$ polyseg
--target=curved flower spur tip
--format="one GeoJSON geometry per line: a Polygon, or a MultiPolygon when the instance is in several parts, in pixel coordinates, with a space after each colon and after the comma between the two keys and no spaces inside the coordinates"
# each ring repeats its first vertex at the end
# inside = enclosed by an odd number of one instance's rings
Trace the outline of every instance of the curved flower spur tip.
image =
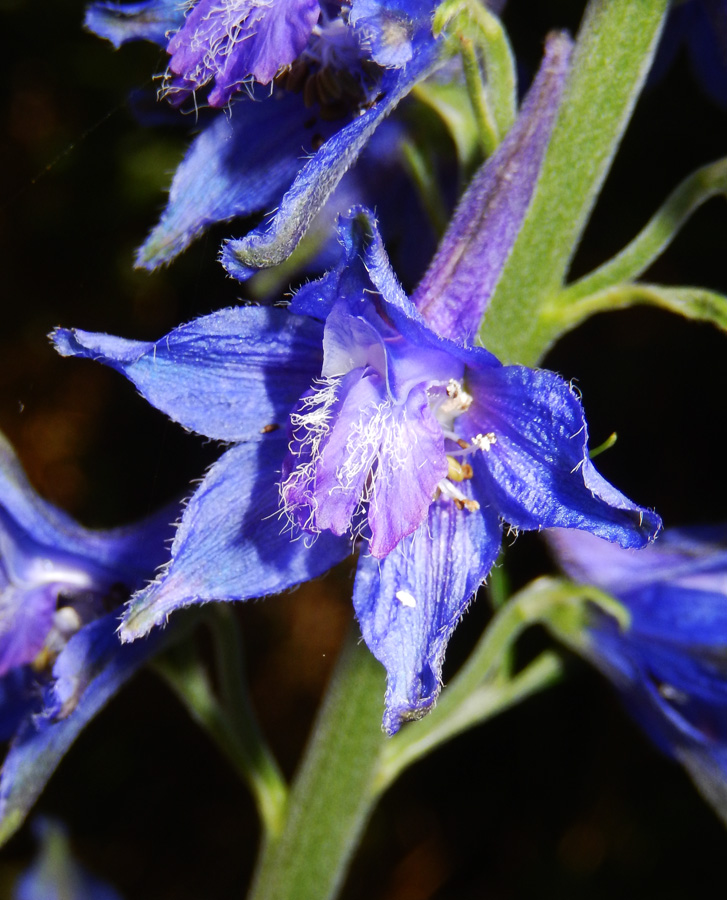
{"type": "Polygon", "coordinates": [[[439,47],[433,41],[423,47],[403,69],[385,71],[380,84],[380,93],[374,103],[359,116],[328,139],[309,161],[301,168],[289,190],[284,195],[270,223],[251,231],[244,239],[227,241],[222,247],[221,262],[231,276],[241,281],[247,280],[259,269],[277,265],[290,255],[347,170],[351,167],[375,129],[418,82],[434,71],[440,63],[439,47]]]}
{"type": "Polygon", "coordinates": [[[465,336],[469,339],[476,334],[490,299],[524,221],[538,182],[541,166],[563,94],[573,43],[566,33],[551,33],[546,43],[544,59],[512,129],[498,149],[479,169],[461,200],[444,237],[424,277],[412,296],[413,302],[434,330],[447,337],[465,336]]]}
{"type": "Polygon", "coordinates": [[[305,106],[296,94],[276,94],[265,101],[238,103],[230,116],[219,115],[196,136],[173,177],[168,201],[160,220],[136,253],[135,266],[151,270],[168,263],[188,246],[212,224],[251,214],[274,205],[303,165],[301,147],[311,147],[332,133],[336,123],[320,122],[305,106]]]}
{"type": "Polygon", "coordinates": [[[404,722],[423,717],[434,705],[442,687],[441,672],[445,650],[451,635],[477,590],[493,566],[500,548],[501,532],[497,512],[485,508],[480,515],[464,515],[452,504],[433,504],[423,525],[382,560],[367,556],[360,558],[354,590],[354,607],[366,645],[387,670],[386,710],[383,725],[387,734],[394,734],[404,722]]]}
{"type": "Polygon", "coordinates": [[[191,93],[214,81],[214,86],[207,99],[210,106],[222,108],[227,105],[234,94],[252,80],[268,85],[279,71],[293,62],[304,49],[321,13],[318,0],[277,0],[273,3],[261,3],[257,0],[234,0],[222,3],[218,0],[199,0],[191,9],[182,27],[170,40],[167,50],[171,57],[163,91],[175,102],[181,102],[191,93]]]}
{"type": "Polygon", "coordinates": [[[77,633],[60,653],[54,667],[54,682],[45,689],[43,708],[40,715],[27,715],[12,743],[4,762],[0,779],[0,843],[7,841],[20,826],[61,760],[85,725],[96,715],[147,659],[160,650],[177,632],[138,643],[132,647],[121,647],[115,632],[118,622],[116,612],[90,624],[77,633]]]}
{"type": "Polygon", "coordinates": [[[130,599],[119,632],[122,641],[133,641],[149,632],[154,626],[164,624],[175,609],[212,601],[244,600],[281,592],[324,573],[351,553],[351,539],[325,532],[315,537],[292,536],[280,516],[278,484],[284,449],[282,445],[239,444],[224,453],[210,469],[186,506],[172,546],[170,562],[154,582],[130,599]]]}
{"type": "Polygon", "coordinates": [[[229,441],[249,440],[259,441],[276,434],[283,436],[288,412],[301,393],[301,385],[309,383],[320,369],[321,351],[321,325],[313,321],[290,315],[286,310],[266,307],[239,307],[219,311],[177,328],[156,342],[141,342],[77,330],[57,329],[51,337],[60,355],[83,357],[102,362],[125,375],[150,403],[187,428],[214,439],[229,441]]]}
{"type": "Polygon", "coordinates": [[[134,40],[147,40],[166,47],[168,34],[180,28],[184,24],[186,6],[178,0],[145,0],[145,2],[122,4],[111,2],[101,2],[93,3],[85,10],[84,27],[98,36],[109,40],[117,49],[124,43],[134,40]]]}
{"type": "Polygon", "coordinates": [[[494,437],[475,472],[482,490],[506,521],[517,528],[532,530],[554,527],[580,528],[627,547],[642,547],[654,538],[662,526],[657,513],[635,504],[602,478],[589,459],[587,425],[581,404],[571,387],[554,372],[517,366],[493,367],[472,371],[468,387],[474,400],[462,417],[464,430],[494,437]]]}

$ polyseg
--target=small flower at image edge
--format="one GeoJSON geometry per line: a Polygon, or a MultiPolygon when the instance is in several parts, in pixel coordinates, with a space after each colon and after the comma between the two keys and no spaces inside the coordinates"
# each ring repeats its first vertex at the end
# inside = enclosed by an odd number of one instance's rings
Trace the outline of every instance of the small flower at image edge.
{"type": "Polygon", "coordinates": [[[600,608],[591,609],[587,626],[581,634],[565,636],[565,640],[613,681],[631,715],[665,753],[683,764],[702,793],[727,823],[727,565],[727,525],[665,530],[653,545],[638,553],[608,543],[588,534],[554,529],[546,534],[550,548],[563,571],[576,582],[593,585],[613,595],[627,611],[631,625],[624,630],[600,608]]]}
{"type": "Polygon", "coordinates": [[[152,578],[157,568],[168,558],[168,542],[179,507],[165,510],[140,524],[109,531],[87,530],[40,498],[29,483],[10,445],[0,434],[0,739],[11,742],[0,776],[0,840],[7,838],[19,825],[67,749],[86,723],[159,646],[159,639],[141,642],[136,650],[122,646],[117,636],[119,609],[126,598],[152,578]]]}

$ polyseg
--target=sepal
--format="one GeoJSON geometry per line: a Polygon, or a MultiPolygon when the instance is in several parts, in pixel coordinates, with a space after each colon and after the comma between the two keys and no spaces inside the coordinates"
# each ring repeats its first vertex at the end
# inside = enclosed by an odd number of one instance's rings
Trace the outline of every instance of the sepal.
{"type": "Polygon", "coordinates": [[[132,641],[167,621],[172,612],[183,607],[211,601],[243,600],[280,592],[322,574],[351,553],[350,540],[326,532],[318,536],[312,546],[304,536],[291,537],[279,513],[279,494],[277,482],[281,468],[284,446],[277,441],[255,444],[242,444],[232,447],[212,466],[186,506],[171,549],[171,561],[153,583],[132,597],[123,616],[120,633],[123,640],[132,641]]]}
{"type": "Polygon", "coordinates": [[[63,356],[78,356],[102,362],[125,375],[150,403],[187,428],[215,439],[230,441],[261,441],[281,427],[284,431],[289,412],[305,387],[320,370],[322,328],[316,321],[293,316],[283,309],[264,307],[236,307],[209,314],[177,328],[156,342],[133,341],[108,335],[59,328],[51,335],[56,348],[63,356]]]}
{"type": "Polygon", "coordinates": [[[449,638],[480,585],[492,567],[499,551],[501,535],[497,513],[492,509],[481,510],[482,514],[464,516],[451,504],[431,504],[425,523],[382,560],[366,555],[360,559],[354,590],[354,608],[367,646],[386,669],[388,678],[384,730],[393,735],[404,722],[424,716],[436,702],[442,685],[442,663],[449,638]]]}

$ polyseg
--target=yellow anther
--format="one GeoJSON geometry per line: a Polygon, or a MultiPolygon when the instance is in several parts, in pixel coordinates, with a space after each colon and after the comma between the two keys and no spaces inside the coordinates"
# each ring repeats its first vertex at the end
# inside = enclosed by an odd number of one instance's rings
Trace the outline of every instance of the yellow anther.
{"type": "Polygon", "coordinates": [[[447,457],[448,465],[448,471],[447,478],[452,481],[461,482],[473,478],[473,472],[472,467],[468,464],[461,464],[454,458],[448,455],[447,457]]]}

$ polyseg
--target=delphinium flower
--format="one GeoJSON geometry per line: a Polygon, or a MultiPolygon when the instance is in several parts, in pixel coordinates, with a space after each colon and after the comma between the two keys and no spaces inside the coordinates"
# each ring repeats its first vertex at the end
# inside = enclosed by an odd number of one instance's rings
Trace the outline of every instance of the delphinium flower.
{"type": "Polygon", "coordinates": [[[571,41],[557,34],[548,41],[546,57],[517,122],[495,156],[475,176],[428,271],[412,298],[405,295],[391,268],[371,213],[355,209],[339,223],[340,261],[324,277],[299,289],[288,309],[252,307],[226,309],[181,326],[154,344],[59,328],[54,337],[60,353],[98,359],[127,375],[150,402],[192,431],[233,444],[207,474],[188,502],[173,543],[171,561],[155,583],[131,600],[120,632],[125,640],[138,638],[182,606],[205,601],[246,599],[279,591],[320,574],[360,546],[353,603],[365,642],[388,671],[384,728],[390,733],[431,709],[440,691],[443,655],[450,635],[499,553],[503,520],[516,530],[559,526],[585,529],[627,547],[640,547],[653,538],[660,525],[657,515],[632,503],[599,475],[589,459],[584,412],[572,387],[552,372],[502,364],[485,349],[469,345],[527,210],[567,72],[571,41]]]}
{"type": "Polygon", "coordinates": [[[417,82],[437,67],[443,42],[434,40],[431,28],[433,0],[277,0],[273,4],[251,0],[201,0],[187,5],[158,0],[134,4],[95,3],[87,10],[86,27],[117,45],[142,38],[160,43],[171,56],[160,93],[177,105],[227,107],[203,127],[174,176],[166,210],[137,255],[137,264],[150,269],[169,261],[212,223],[278,207],[273,222],[253,232],[242,246],[283,259],[293,248],[378,125],[417,82]]]}
{"type": "Polygon", "coordinates": [[[613,681],[633,717],[665,753],[681,762],[723,819],[727,820],[727,525],[666,530],[653,545],[636,554],[586,534],[555,529],[546,535],[560,567],[576,582],[594,585],[617,599],[625,607],[630,623],[625,628],[601,608],[592,607],[582,633],[570,634],[569,643],[613,681]]]}
{"type": "Polygon", "coordinates": [[[167,542],[175,512],[169,509],[138,525],[109,531],[89,531],[43,500],[34,492],[8,442],[0,435],[0,739],[11,742],[0,780],[0,835],[15,829],[76,735],[157,646],[155,641],[139,643],[138,648],[121,646],[116,635],[119,607],[130,594],[149,580],[168,555],[167,542]]]}
{"type": "Polygon", "coordinates": [[[40,844],[37,856],[31,867],[20,876],[13,891],[12,900],[121,900],[120,893],[85,870],[73,856],[68,836],[63,826],[54,820],[43,818],[33,823],[33,829],[40,844]]]}

